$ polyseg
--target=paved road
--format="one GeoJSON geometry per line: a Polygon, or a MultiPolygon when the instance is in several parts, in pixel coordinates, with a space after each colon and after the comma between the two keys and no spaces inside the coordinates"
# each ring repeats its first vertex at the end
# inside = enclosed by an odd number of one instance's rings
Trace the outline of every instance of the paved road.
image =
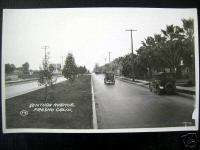
{"type": "MultiPolygon", "coordinates": [[[[30,81],[26,82],[23,82],[18,84],[10,85],[5,87],[5,91],[6,99],[17,96],[23,94],[39,89],[44,88],[44,86],[39,86],[37,81],[30,81]]],[[[57,83],[67,80],[63,77],[58,77],[57,79],[57,83]]]]}
{"type": "Polygon", "coordinates": [[[105,85],[103,81],[104,75],[93,75],[94,96],[96,105],[98,128],[104,129],[127,128],[133,128],[138,127],[136,128],[155,127],[167,127],[184,126],[184,122],[192,122],[192,114],[194,107],[194,100],[176,95],[167,96],[167,95],[162,96],[156,95],[150,92],[147,88],[117,80],[115,85],[105,85]]]}

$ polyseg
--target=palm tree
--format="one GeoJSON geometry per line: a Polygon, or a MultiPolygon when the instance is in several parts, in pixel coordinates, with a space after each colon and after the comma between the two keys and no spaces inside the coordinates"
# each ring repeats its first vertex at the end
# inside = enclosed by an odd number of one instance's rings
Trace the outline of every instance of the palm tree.
{"type": "Polygon", "coordinates": [[[183,22],[183,26],[185,33],[184,45],[185,51],[183,58],[184,60],[184,64],[188,67],[190,68],[194,66],[191,65],[195,63],[193,63],[194,61],[194,36],[193,37],[194,31],[194,21],[191,19],[185,20],[187,19],[183,19],[182,22],[183,22]],[[189,56],[191,57],[188,57],[189,56]]]}
{"type": "Polygon", "coordinates": [[[178,26],[170,25],[166,27],[166,30],[161,30],[163,34],[163,37],[166,39],[161,49],[162,60],[165,62],[170,69],[171,72],[176,72],[176,70],[180,67],[180,63],[182,59],[184,48],[183,50],[184,45],[183,47],[184,32],[183,28],[182,28],[178,26]]]}
{"type": "Polygon", "coordinates": [[[185,32],[185,38],[183,42],[184,42],[184,49],[183,60],[184,66],[188,68],[189,70],[189,77],[192,85],[193,84],[195,83],[195,59],[194,54],[195,50],[194,41],[194,20],[190,18],[191,19],[182,19],[184,32],[185,32]]]}

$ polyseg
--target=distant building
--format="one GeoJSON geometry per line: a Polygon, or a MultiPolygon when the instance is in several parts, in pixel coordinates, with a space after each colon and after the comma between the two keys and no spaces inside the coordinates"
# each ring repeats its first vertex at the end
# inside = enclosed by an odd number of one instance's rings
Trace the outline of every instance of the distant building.
{"type": "Polygon", "coordinates": [[[5,80],[8,81],[14,81],[19,79],[18,76],[19,75],[13,74],[9,75],[6,75],[5,80]]]}
{"type": "Polygon", "coordinates": [[[8,81],[14,81],[19,79],[19,72],[18,74],[19,71],[17,69],[13,71],[13,72],[9,74],[5,74],[5,80],[8,81]]]}
{"type": "Polygon", "coordinates": [[[52,65],[54,69],[53,74],[57,74],[58,75],[62,74],[61,64],[49,64],[52,65]]]}

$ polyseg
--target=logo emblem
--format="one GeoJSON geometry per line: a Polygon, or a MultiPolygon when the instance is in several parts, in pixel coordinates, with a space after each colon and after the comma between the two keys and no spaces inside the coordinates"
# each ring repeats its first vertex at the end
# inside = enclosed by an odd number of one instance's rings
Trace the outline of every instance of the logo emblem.
{"type": "Polygon", "coordinates": [[[198,143],[198,138],[196,133],[188,133],[186,134],[181,136],[182,139],[185,147],[188,148],[193,149],[197,147],[198,143]]]}
{"type": "Polygon", "coordinates": [[[28,111],[26,110],[21,110],[20,113],[21,117],[22,115],[23,117],[28,115],[28,111]]]}

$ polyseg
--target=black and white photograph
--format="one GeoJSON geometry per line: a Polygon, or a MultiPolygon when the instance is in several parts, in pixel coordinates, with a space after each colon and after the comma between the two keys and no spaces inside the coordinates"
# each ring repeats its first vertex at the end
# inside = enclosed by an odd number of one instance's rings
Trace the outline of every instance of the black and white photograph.
{"type": "Polygon", "coordinates": [[[3,9],[2,34],[2,86],[2,107],[3,133],[37,132],[52,133],[101,133],[138,132],[183,131],[193,131],[198,130],[199,118],[199,55],[197,9],[191,8],[133,8],[102,8],[56,8],[34,9],[3,9]]]}

